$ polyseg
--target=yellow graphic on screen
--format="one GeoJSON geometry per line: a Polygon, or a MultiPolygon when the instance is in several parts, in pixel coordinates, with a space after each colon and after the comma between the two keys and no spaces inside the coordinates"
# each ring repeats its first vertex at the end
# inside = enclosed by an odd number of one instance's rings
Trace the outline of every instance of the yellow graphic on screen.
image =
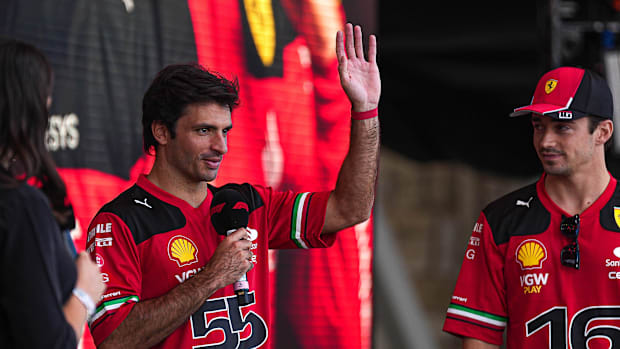
{"type": "Polygon", "coordinates": [[[274,60],[276,44],[276,39],[275,24],[271,0],[244,0],[244,4],[251,34],[259,56],[264,66],[271,66],[274,60]]]}
{"type": "Polygon", "coordinates": [[[618,227],[620,228],[620,207],[614,207],[614,215],[615,221],[618,227]]]}
{"type": "Polygon", "coordinates": [[[525,240],[519,247],[517,251],[517,259],[522,268],[525,269],[542,268],[542,263],[546,258],[546,251],[544,247],[541,243],[536,240],[525,240]]]}
{"type": "Polygon", "coordinates": [[[186,238],[182,236],[174,236],[170,241],[168,246],[168,252],[170,259],[176,262],[179,266],[179,267],[191,264],[197,262],[197,249],[193,242],[186,238]]]}

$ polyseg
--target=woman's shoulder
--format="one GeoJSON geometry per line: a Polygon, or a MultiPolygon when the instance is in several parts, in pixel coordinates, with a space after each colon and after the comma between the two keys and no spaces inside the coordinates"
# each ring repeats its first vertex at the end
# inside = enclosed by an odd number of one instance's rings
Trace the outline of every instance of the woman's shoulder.
{"type": "Polygon", "coordinates": [[[19,245],[25,241],[35,242],[34,236],[54,237],[54,233],[47,233],[47,231],[53,232],[55,227],[54,220],[48,201],[44,194],[40,190],[25,183],[10,188],[4,187],[0,188],[0,249],[4,253],[19,245]]]}
{"type": "Polygon", "coordinates": [[[26,183],[22,183],[17,186],[11,187],[0,187],[0,206],[2,206],[3,210],[10,211],[17,209],[22,209],[26,207],[33,209],[49,208],[49,204],[45,195],[38,189],[26,183]]]}

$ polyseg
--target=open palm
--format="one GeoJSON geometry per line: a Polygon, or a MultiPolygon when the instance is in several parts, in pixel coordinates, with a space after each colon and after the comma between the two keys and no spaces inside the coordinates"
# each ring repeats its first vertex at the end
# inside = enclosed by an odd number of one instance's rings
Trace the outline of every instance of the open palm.
{"type": "Polygon", "coordinates": [[[351,103],[354,111],[361,112],[377,108],[379,101],[381,90],[381,86],[379,70],[376,61],[376,55],[377,49],[376,38],[373,34],[369,37],[368,60],[364,59],[363,40],[361,27],[347,23],[345,27],[345,32],[338,31],[336,38],[336,50],[339,66],[338,66],[341,84],[351,103]]]}

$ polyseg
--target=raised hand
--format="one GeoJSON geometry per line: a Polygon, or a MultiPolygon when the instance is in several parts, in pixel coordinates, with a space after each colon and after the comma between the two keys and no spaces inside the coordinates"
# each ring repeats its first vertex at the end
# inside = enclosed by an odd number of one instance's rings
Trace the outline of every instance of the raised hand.
{"type": "Polygon", "coordinates": [[[360,26],[353,27],[352,23],[347,23],[345,27],[345,33],[338,31],[336,38],[336,53],[339,65],[338,67],[341,84],[351,103],[354,111],[361,112],[377,108],[381,92],[381,86],[379,70],[376,61],[377,45],[375,35],[370,35],[369,39],[368,56],[368,61],[364,56],[362,30],[360,26]]]}

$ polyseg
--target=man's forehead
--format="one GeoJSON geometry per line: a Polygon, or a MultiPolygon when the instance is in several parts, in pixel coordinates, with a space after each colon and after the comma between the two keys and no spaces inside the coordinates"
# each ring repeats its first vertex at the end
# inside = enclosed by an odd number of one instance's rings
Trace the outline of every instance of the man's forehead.
{"type": "Polygon", "coordinates": [[[531,121],[534,122],[547,121],[557,123],[573,123],[579,119],[572,120],[568,119],[564,120],[557,119],[550,116],[536,113],[532,113],[531,116],[531,121]]]}
{"type": "Polygon", "coordinates": [[[229,108],[216,103],[203,103],[199,104],[191,104],[186,107],[181,115],[181,118],[187,118],[197,120],[210,120],[214,122],[226,122],[226,119],[229,123],[231,119],[231,113],[229,108]]]}

